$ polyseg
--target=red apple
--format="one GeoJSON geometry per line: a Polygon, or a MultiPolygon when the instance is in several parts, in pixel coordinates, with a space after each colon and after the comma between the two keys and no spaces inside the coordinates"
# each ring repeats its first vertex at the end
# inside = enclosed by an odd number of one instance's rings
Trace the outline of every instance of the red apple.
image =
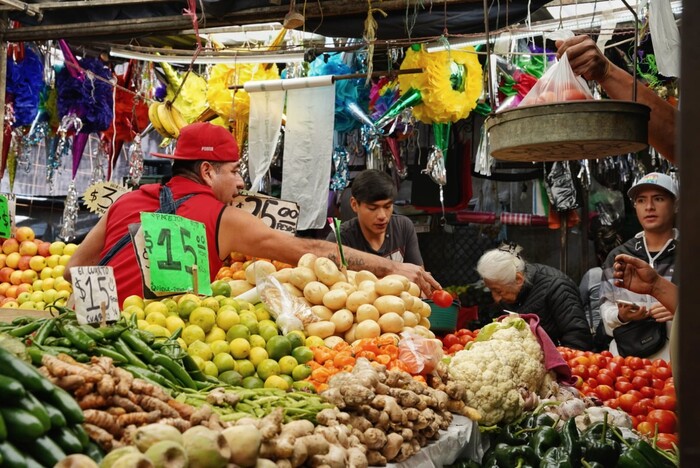
{"type": "Polygon", "coordinates": [[[16,270],[11,273],[10,278],[10,283],[13,285],[18,285],[22,283],[21,279],[22,277],[22,271],[20,270],[16,270]]]}
{"type": "Polygon", "coordinates": [[[21,270],[25,270],[30,269],[30,263],[32,256],[28,255],[22,255],[19,260],[18,263],[18,269],[21,270]]]}
{"type": "Polygon", "coordinates": [[[19,242],[14,238],[9,238],[4,241],[2,246],[2,250],[4,254],[9,254],[13,252],[17,252],[19,249],[19,242]]]}
{"type": "Polygon", "coordinates": [[[32,242],[35,238],[35,233],[31,228],[26,226],[22,226],[17,228],[15,232],[15,238],[20,242],[27,240],[32,242]]]}
{"type": "Polygon", "coordinates": [[[21,241],[19,248],[19,254],[24,255],[32,256],[37,254],[38,250],[38,245],[31,241],[21,241]]]}
{"type": "Polygon", "coordinates": [[[37,255],[40,255],[44,257],[47,257],[51,255],[49,251],[49,250],[51,243],[49,242],[41,241],[41,242],[38,247],[37,255]]]}

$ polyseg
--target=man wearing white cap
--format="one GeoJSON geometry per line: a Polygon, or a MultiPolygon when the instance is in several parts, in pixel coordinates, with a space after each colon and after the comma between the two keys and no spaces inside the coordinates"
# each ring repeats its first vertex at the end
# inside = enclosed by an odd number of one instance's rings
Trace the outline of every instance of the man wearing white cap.
{"type": "MultiPolygon", "coordinates": [[[[614,354],[623,354],[618,348],[618,341],[623,327],[632,322],[650,319],[660,323],[666,323],[666,336],[670,336],[670,327],[675,311],[670,311],[649,295],[639,294],[614,286],[614,280],[612,276],[614,259],[618,254],[627,254],[641,259],[650,264],[659,275],[669,280],[672,280],[679,232],[674,228],[675,214],[678,202],[678,186],[672,177],[661,173],[651,173],[644,176],[629,189],[628,194],[634,205],[638,219],[643,230],[625,243],[611,251],[605,262],[601,287],[601,315],[607,334],[617,338],[610,344],[610,351],[614,354]]],[[[669,359],[668,339],[658,345],[658,349],[643,357],[669,359]]]]}

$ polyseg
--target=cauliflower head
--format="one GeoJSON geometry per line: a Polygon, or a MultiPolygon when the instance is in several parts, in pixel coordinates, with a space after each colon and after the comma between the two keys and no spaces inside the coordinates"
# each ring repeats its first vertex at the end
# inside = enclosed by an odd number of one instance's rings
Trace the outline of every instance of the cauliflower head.
{"type": "Polygon", "coordinates": [[[464,384],[467,388],[465,403],[478,409],[482,415],[482,424],[487,425],[512,421],[522,414],[524,407],[523,393],[538,392],[547,373],[544,364],[544,355],[540,345],[524,319],[508,317],[501,322],[492,324],[494,328],[490,329],[486,341],[474,341],[470,348],[459,352],[452,359],[448,369],[451,378],[464,384]]]}

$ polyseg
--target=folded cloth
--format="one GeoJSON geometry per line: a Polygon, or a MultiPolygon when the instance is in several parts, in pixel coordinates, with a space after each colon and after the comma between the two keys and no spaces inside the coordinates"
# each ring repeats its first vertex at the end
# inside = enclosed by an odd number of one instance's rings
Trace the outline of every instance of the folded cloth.
{"type": "MultiPolygon", "coordinates": [[[[554,371],[557,377],[557,382],[567,385],[574,385],[577,380],[572,374],[570,367],[556,347],[554,343],[543,328],[539,324],[539,317],[535,314],[518,314],[520,318],[524,319],[529,325],[532,332],[536,337],[542,348],[544,355],[544,363],[547,371],[554,371]]],[[[510,315],[503,315],[497,319],[499,321],[510,315]]]]}

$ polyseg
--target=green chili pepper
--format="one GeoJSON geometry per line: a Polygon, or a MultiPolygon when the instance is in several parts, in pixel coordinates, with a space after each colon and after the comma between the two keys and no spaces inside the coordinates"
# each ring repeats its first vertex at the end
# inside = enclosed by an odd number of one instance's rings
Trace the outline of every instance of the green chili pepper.
{"type": "Polygon", "coordinates": [[[12,329],[7,333],[14,337],[24,337],[35,331],[41,327],[45,320],[44,319],[40,320],[36,320],[12,329]]]}
{"type": "Polygon", "coordinates": [[[154,343],[155,339],[155,335],[152,333],[144,330],[138,329],[137,329],[133,331],[143,341],[148,345],[150,345],[154,343]]]}
{"type": "Polygon", "coordinates": [[[510,446],[499,442],[496,447],[494,454],[497,464],[501,468],[509,468],[522,467],[526,465],[535,466],[539,465],[539,460],[532,448],[526,445],[514,446],[510,446]]]}
{"type": "Polygon", "coordinates": [[[59,324],[58,327],[62,335],[70,340],[73,346],[84,352],[89,352],[95,349],[97,345],[96,341],[81,329],[75,325],[69,324],[59,324]]]}
{"type": "Polygon", "coordinates": [[[103,341],[104,339],[104,335],[96,328],[88,324],[83,324],[78,327],[83,331],[89,336],[96,341],[103,341]]]}
{"type": "Polygon", "coordinates": [[[182,357],[182,362],[186,370],[192,378],[196,381],[203,382],[207,382],[206,376],[204,374],[190,355],[185,353],[182,357]]]}
{"type": "Polygon", "coordinates": [[[162,354],[157,354],[152,364],[158,365],[163,367],[172,373],[178,381],[179,381],[187,388],[196,389],[196,384],[192,378],[182,366],[168,357],[162,354]]]}
{"type": "Polygon", "coordinates": [[[640,453],[656,467],[667,468],[672,468],[676,466],[672,461],[665,457],[655,449],[647,442],[643,439],[639,439],[632,444],[632,449],[636,450],[640,453]]]}
{"type": "Polygon", "coordinates": [[[135,352],[139,354],[147,363],[152,364],[157,355],[157,353],[150,348],[140,337],[131,330],[127,330],[122,333],[120,338],[135,352]]]}
{"type": "Polygon", "coordinates": [[[127,370],[131,373],[136,377],[158,385],[163,387],[172,389],[174,387],[172,382],[168,381],[166,378],[161,375],[146,368],[137,367],[128,363],[127,365],[122,365],[121,367],[127,370]]]}
{"type": "Polygon", "coordinates": [[[603,422],[591,425],[581,439],[585,448],[586,458],[589,461],[596,461],[606,466],[615,466],[620,455],[621,447],[619,442],[610,437],[611,432],[608,429],[607,413],[605,413],[603,422]]]}
{"type": "Polygon", "coordinates": [[[44,344],[54,346],[71,347],[72,345],[71,341],[68,338],[64,337],[49,337],[45,340],[44,344]]]}
{"type": "Polygon", "coordinates": [[[120,336],[127,328],[125,324],[117,323],[116,324],[109,326],[104,327],[100,327],[98,330],[106,340],[113,340],[120,336]]]}
{"type": "Polygon", "coordinates": [[[180,338],[182,334],[183,330],[183,328],[182,327],[178,327],[171,335],[167,340],[169,342],[176,342],[178,338],[180,338]]]}
{"type": "Polygon", "coordinates": [[[133,352],[120,337],[114,341],[113,345],[117,352],[124,356],[131,365],[144,369],[147,369],[147,365],[137,356],[133,352]]]}
{"type": "Polygon", "coordinates": [[[115,364],[124,364],[129,362],[127,358],[115,350],[106,346],[96,347],[96,353],[102,356],[105,356],[111,358],[115,364]]]}
{"type": "Polygon", "coordinates": [[[36,318],[27,316],[20,316],[12,320],[11,324],[17,326],[22,326],[28,324],[37,320],[36,318]]]}
{"type": "Polygon", "coordinates": [[[560,436],[556,429],[550,426],[542,426],[532,436],[529,442],[530,447],[532,447],[538,457],[539,458],[543,458],[545,454],[550,448],[558,446],[560,442],[560,436]]]}
{"type": "Polygon", "coordinates": [[[41,326],[38,330],[32,341],[34,343],[39,345],[43,344],[46,340],[53,332],[56,326],[56,322],[55,319],[47,319],[41,326]]]}

